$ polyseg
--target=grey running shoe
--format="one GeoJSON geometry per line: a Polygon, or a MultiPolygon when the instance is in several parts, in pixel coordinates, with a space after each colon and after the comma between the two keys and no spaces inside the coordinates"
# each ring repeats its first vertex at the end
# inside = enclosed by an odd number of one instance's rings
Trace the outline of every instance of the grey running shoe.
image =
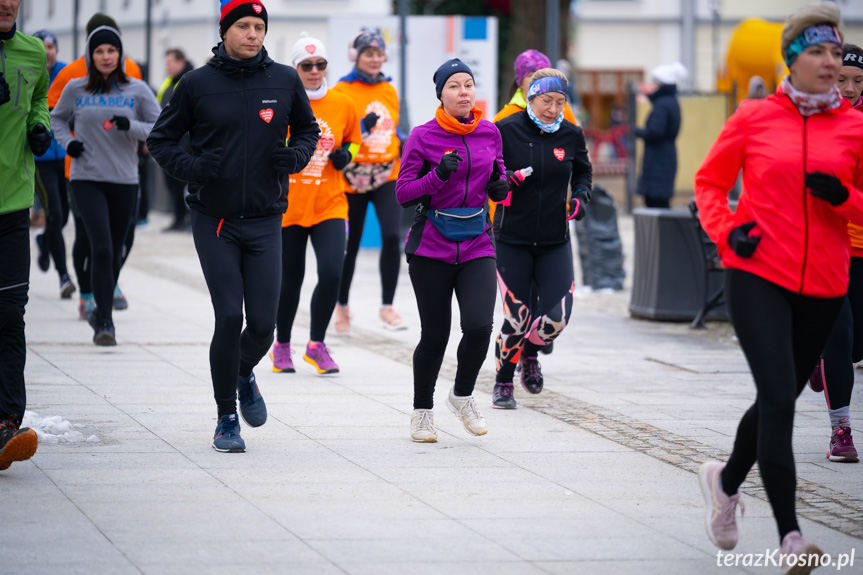
{"type": "Polygon", "coordinates": [[[514,387],[512,382],[508,382],[502,383],[498,382],[494,384],[492,399],[493,407],[499,409],[517,409],[517,403],[514,397],[514,387]]]}

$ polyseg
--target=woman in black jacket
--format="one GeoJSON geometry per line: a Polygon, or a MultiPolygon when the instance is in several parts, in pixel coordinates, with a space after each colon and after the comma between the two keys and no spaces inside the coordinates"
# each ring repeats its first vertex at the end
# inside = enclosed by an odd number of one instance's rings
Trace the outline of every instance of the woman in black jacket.
{"type": "Polygon", "coordinates": [[[582,129],[563,118],[567,85],[566,77],[555,69],[540,69],[534,75],[527,94],[528,104],[525,109],[496,123],[502,135],[504,160],[511,189],[510,197],[500,203],[495,213],[495,232],[498,277],[504,308],[504,322],[496,342],[497,375],[493,395],[494,408],[514,409],[513,381],[516,364],[521,364],[521,384],[529,393],[540,393],[544,384],[536,352],[559,336],[568,322],[571,313],[574,278],[568,219],[582,219],[592,183],[592,172],[582,129]],[[535,313],[530,312],[533,290],[539,297],[535,313]]]}

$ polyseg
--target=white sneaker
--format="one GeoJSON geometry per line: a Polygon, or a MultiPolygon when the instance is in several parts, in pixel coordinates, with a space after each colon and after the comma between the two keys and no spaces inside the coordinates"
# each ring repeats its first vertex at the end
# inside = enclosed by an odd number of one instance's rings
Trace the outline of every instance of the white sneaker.
{"type": "Polygon", "coordinates": [[[449,410],[457,416],[462,422],[466,430],[473,435],[481,436],[487,434],[487,426],[485,418],[479,413],[477,405],[472,395],[467,397],[459,397],[454,395],[454,388],[452,388],[449,393],[446,400],[446,404],[449,410]]]}
{"type": "Polygon", "coordinates": [[[437,442],[437,437],[436,430],[434,426],[434,422],[433,411],[429,409],[415,409],[411,419],[411,437],[414,442],[423,442],[432,443],[437,442]]]}
{"type": "Polygon", "coordinates": [[[407,327],[402,318],[391,305],[384,305],[378,313],[384,328],[396,331],[405,330],[407,327]]]}
{"type": "Polygon", "coordinates": [[[335,308],[335,315],[334,326],[336,334],[343,335],[349,335],[351,331],[351,318],[349,308],[347,305],[343,305],[337,304],[335,308]]]}

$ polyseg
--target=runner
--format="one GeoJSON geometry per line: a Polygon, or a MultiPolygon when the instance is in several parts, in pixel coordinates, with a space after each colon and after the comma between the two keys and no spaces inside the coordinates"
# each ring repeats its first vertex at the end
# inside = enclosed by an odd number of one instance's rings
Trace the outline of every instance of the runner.
{"type": "Polygon", "coordinates": [[[0,458],[0,471],[8,469],[12,462],[29,460],[37,450],[38,442],[35,431],[21,426],[26,406],[26,390],[24,373],[27,351],[26,347],[24,313],[28,301],[30,262],[29,212],[34,200],[33,174],[35,170],[33,155],[43,155],[51,144],[50,124],[46,99],[49,82],[45,52],[42,41],[18,32],[16,23],[21,0],[5,0],[0,7],[0,128],[0,172],[4,180],[0,192],[0,335],[0,458]]]}
{"type": "Polygon", "coordinates": [[[807,564],[795,567],[795,573],[809,573],[813,554],[821,555],[820,548],[802,537],[795,510],[796,475],[792,441],[795,401],[813,370],[843,305],[848,286],[849,243],[846,225],[848,218],[863,225],[863,117],[842,98],[836,84],[842,56],[838,6],[828,2],[799,9],[785,22],[780,49],[790,70],[775,94],[761,100],[745,100],[728,120],[696,176],[695,192],[703,227],[717,245],[726,272],[725,293],[734,327],[751,369],[757,392],[756,401],[742,417],[728,462],[708,461],[699,468],[699,481],[707,506],[706,526],[709,538],[720,549],[733,549],[739,540],[734,508],[742,504],[738,490],[756,461],[777,523],[782,554],[807,564]],[[730,211],[726,197],[742,167],[744,192],[734,213],[730,211]]]}
{"type": "Polygon", "coordinates": [[[504,162],[511,171],[506,173],[513,192],[509,198],[498,205],[495,215],[495,227],[497,276],[504,308],[504,322],[496,341],[495,352],[497,372],[492,401],[495,408],[514,409],[518,406],[512,391],[516,364],[521,364],[521,384],[528,393],[539,394],[543,387],[543,378],[537,356],[538,351],[558,337],[568,322],[571,313],[574,276],[568,219],[582,219],[592,184],[592,170],[581,128],[564,119],[563,111],[566,101],[567,79],[561,71],[547,68],[535,72],[528,90],[528,104],[525,110],[497,122],[503,142],[504,162]],[[530,176],[522,176],[522,169],[532,169],[530,176]]]}
{"type": "Polygon", "coordinates": [[[399,330],[407,327],[393,306],[400,265],[400,221],[402,212],[395,198],[395,182],[399,172],[399,155],[400,141],[396,131],[399,121],[399,101],[390,78],[381,73],[381,66],[387,60],[386,45],[379,31],[364,29],[349,45],[349,59],[355,63],[355,68],[332,89],[353,99],[362,132],[362,146],[351,162],[343,170],[348,182],[348,239],[336,311],[335,330],[341,334],[350,334],[349,294],[369,202],[373,203],[380,227],[382,244],[379,262],[382,290],[382,306],[378,313],[384,328],[399,330]]]}
{"type": "MultiPolygon", "coordinates": [[[[550,59],[543,53],[533,49],[528,49],[521,53],[514,61],[514,85],[512,86],[513,94],[509,103],[493,118],[495,123],[509,116],[525,110],[527,103],[526,95],[532,80],[533,73],[541,69],[551,69],[550,59]]],[[[577,121],[569,105],[565,102],[563,112],[565,120],[577,125],[577,121]]]]}
{"type": "Polygon", "coordinates": [[[212,447],[221,452],[245,452],[236,405],[239,394],[240,412],[247,425],[258,427],[267,421],[267,410],[252,370],[271,348],[278,306],[281,271],[281,220],[287,206],[287,175],[303,171],[315,151],[319,130],[303,86],[295,70],[272,61],[263,45],[268,25],[267,10],[259,0],[223,0],[218,31],[223,41],[213,48],[213,58],[204,66],[186,74],[161,114],[147,142],[152,156],[170,176],[189,183],[192,233],[214,309],[215,326],[210,348],[210,366],[218,417],[212,447]],[[185,150],[179,142],[188,133],[191,142],[185,150]]]}
{"type": "Polygon", "coordinates": [[[353,103],[346,96],[328,89],[325,76],[327,65],[326,48],[318,39],[305,36],[292,47],[292,62],[303,84],[322,134],[310,162],[303,171],[291,176],[287,210],[282,219],[282,283],[277,320],[277,340],[272,350],[273,372],[295,372],[290,345],[292,328],[298,306],[305,269],[307,241],[311,240],[317,262],[318,282],[312,295],[310,337],[303,358],[322,374],[339,373],[339,368],[323,341],[337,300],[344,255],[348,209],[345,191],[347,186],[341,171],[350,161],[359,148],[361,140],[360,129],[353,103]]]}
{"type": "Polygon", "coordinates": [[[462,422],[466,430],[473,435],[486,435],[487,426],[472,395],[478,373],[487,354],[492,329],[495,298],[495,257],[491,226],[485,208],[488,199],[502,201],[510,189],[506,182],[500,134],[492,123],[482,119],[482,111],[475,106],[475,85],[472,70],[457,58],[441,64],[433,76],[437,97],[441,102],[434,119],[414,129],[404,146],[404,163],[397,182],[397,197],[402,206],[416,206],[416,214],[405,244],[410,277],[415,292],[421,323],[421,337],[413,356],[414,410],[411,422],[411,438],[418,442],[437,442],[437,436],[432,412],[435,386],[450,334],[453,292],[458,300],[462,335],[458,350],[458,368],[454,386],[448,393],[446,405],[462,422]]]}
{"type": "Polygon", "coordinates": [[[109,26],[100,26],[88,36],[85,48],[88,72],[86,77],[70,80],[51,114],[52,122],[57,139],[75,161],[70,174],[72,193],[90,242],[91,279],[96,305],[88,320],[94,331],[94,344],[102,346],[117,345],[113,320],[113,294],[122,265],[122,255],[129,228],[133,225],[138,191],[137,142],[146,138],[158,115],[158,104],[150,88],[143,81],[127,78],[123,68],[123,47],[119,31],[109,26]]]}

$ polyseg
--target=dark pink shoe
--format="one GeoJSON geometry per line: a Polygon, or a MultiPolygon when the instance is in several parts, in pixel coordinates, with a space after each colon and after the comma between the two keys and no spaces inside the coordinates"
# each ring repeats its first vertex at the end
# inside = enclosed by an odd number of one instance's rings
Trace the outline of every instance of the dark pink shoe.
{"type": "Polygon", "coordinates": [[[859,461],[858,454],[854,446],[850,427],[846,426],[841,426],[832,435],[827,456],[830,460],[836,462],[855,463],[859,461]]]}
{"type": "Polygon", "coordinates": [[[823,359],[819,359],[818,363],[810,376],[808,384],[812,391],[819,393],[823,392],[824,388],[823,369],[823,359]]]}

